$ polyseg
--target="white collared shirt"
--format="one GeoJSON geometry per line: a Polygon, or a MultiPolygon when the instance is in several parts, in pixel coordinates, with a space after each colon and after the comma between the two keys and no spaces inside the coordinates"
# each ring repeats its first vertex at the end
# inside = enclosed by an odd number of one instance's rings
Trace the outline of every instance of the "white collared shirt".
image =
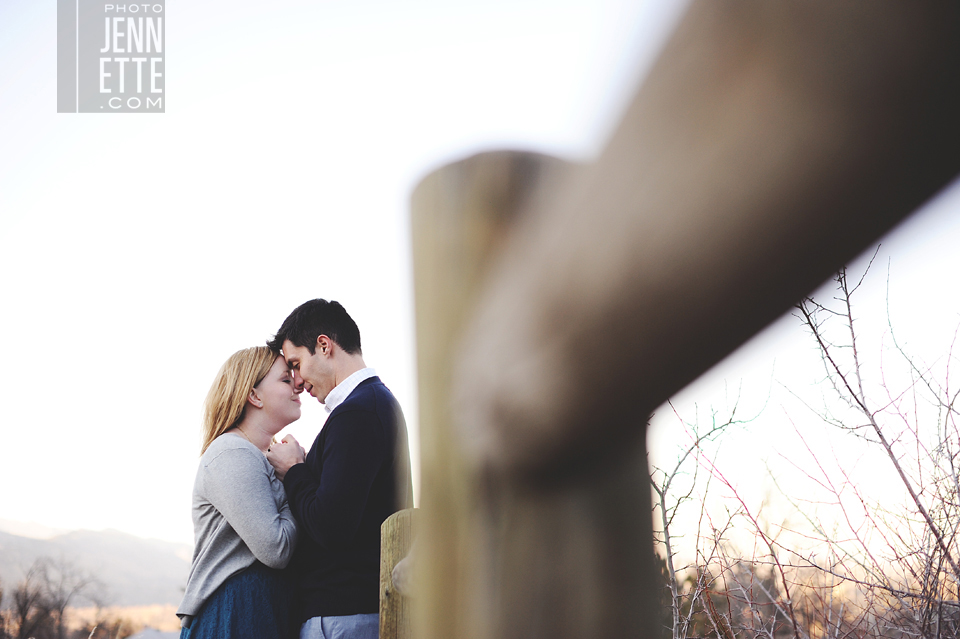
{"type": "Polygon", "coordinates": [[[359,370],[350,375],[342,381],[332,390],[328,394],[323,404],[328,414],[340,405],[356,388],[359,384],[368,379],[376,376],[376,371],[372,368],[368,367],[359,370]]]}

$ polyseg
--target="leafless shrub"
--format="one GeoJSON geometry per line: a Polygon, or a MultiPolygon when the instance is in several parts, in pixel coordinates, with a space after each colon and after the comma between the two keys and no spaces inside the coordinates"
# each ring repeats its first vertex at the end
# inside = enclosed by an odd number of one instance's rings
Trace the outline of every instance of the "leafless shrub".
{"type": "MultiPolygon", "coordinates": [[[[11,610],[0,611],[0,639],[71,639],[75,637],[86,637],[93,629],[70,630],[67,621],[67,609],[79,599],[89,599],[96,602],[102,597],[102,587],[97,580],[65,558],[56,559],[41,557],[34,562],[14,589],[11,610]]],[[[109,636],[125,636],[114,633],[109,636]]]]}
{"type": "Polygon", "coordinates": [[[735,419],[713,424],[702,434],[687,424],[690,443],[670,470],[653,469],[652,477],[664,559],[665,607],[671,612],[664,622],[671,639],[707,636],[813,639],[841,637],[960,637],[960,439],[956,403],[960,391],[951,385],[952,344],[940,360],[929,364],[909,354],[897,339],[889,318],[887,344],[871,345],[866,359],[853,301],[867,274],[853,279],[843,269],[836,275],[837,295],[829,301],[806,299],[795,310],[819,350],[824,368],[824,402],[819,406],[801,399],[809,414],[851,442],[838,451],[805,437],[803,425],[794,427],[805,451],[793,451],[782,458],[815,487],[816,496],[794,494],[793,487],[778,486],[781,497],[791,505],[795,522],[769,522],[762,508],[751,507],[704,450],[704,443],[715,440],[735,419]],[[673,565],[677,556],[675,520],[677,510],[703,501],[711,485],[729,494],[723,519],[713,522],[704,507],[693,542],[696,561],[678,568],[673,565]],[[848,454],[855,449],[858,454],[878,453],[898,488],[878,497],[853,470],[856,461],[848,454]],[[695,495],[690,482],[677,491],[676,479],[702,476],[702,489],[695,495]],[[742,543],[746,532],[753,541],[752,548],[742,543]]]}

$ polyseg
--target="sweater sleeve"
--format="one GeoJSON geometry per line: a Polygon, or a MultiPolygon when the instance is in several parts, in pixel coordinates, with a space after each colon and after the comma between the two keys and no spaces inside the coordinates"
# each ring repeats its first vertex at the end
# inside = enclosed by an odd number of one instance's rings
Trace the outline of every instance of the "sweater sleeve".
{"type": "Polygon", "coordinates": [[[285,477],[284,481],[294,514],[305,532],[321,546],[330,550],[342,549],[351,543],[358,531],[373,484],[382,467],[388,448],[380,421],[374,411],[354,410],[339,414],[324,425],[326,433],[321,459],[315,459],[313,464],[299,464],[292,467],[285,477]]]}
{"type": "Polygon", "coordinates": [[[256,558],[266,566],[277,569],[286,567],[292,556],[296,543],[297,534],[296,525],[288,502],[281,490],[279,496],[271,484],[271,474],[263,459],[258,459],[259,454],[251,450],[231,449],[218,454],[204,469],[204,484],[206,497],[234,529],[256,558]]]}

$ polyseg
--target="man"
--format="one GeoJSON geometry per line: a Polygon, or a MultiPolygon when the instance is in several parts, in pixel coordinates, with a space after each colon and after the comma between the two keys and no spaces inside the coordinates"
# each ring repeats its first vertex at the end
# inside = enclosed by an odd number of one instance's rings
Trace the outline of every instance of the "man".
{"type": "Polygon", "coordinates": [[[287,317],[269,346],[281,350],[294,375],[294,383],[322,402],[330,415],[307,454],[291,435],[271,446],[266,455],[284,486],[300,531],[300,541],[292,564],[297,566],[301,619],[301,639],[336,637],[363,639],[378,638],[380,525],[390,514],[410,506],[412,491],[406,430],[402,412],[394,396],[363,360],[358,327],[339,303],[316,298],[301,305],[287,317]]]}

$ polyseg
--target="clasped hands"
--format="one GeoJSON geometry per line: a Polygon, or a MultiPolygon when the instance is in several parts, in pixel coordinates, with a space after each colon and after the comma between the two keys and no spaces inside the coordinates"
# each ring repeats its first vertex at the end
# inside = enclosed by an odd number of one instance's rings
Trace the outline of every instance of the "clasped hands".
{"type": "Polygon", "coordinates": [[[272,444],[265,454],[268,461],[274,467],[276,476],[282,481],[290,468],[294,465],[305,461],[306,451],[297,441],[292,435],[286,435],[281,442],[272,444]]]}

